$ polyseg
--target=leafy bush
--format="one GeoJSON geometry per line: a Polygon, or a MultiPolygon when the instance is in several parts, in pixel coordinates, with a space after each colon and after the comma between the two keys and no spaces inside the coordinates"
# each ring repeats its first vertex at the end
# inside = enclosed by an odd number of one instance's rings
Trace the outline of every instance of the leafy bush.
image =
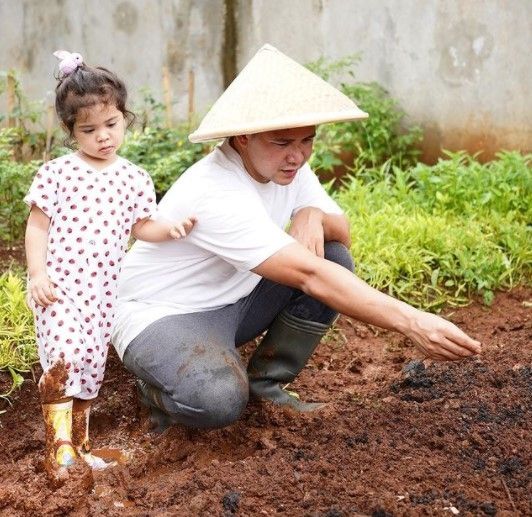
{"type": "Polygon", "coordinates": [[[165,127],[164,105],[155,99],[149,89],[144,88],[142,92],[142,103],[134,109],[140,128],[128,134],[119,154],[147,170],[154,182],[157,197],[159,200],[180,175],[203,156],[209,149],[209,145],[199,144],[193,144],[187,139],[190,128],[186,123],[170,128],[165,127]]]}
{"type": "Polygon", "coordinates": [[[530,228],[526,225],[530,219],[531,177],[531,157],[513,153],[501,153],[496,161],[483,165],[463,153],[449,153],[448,158],[431,167],[421,164],[409,170],[385,167],[366,172],[362,177],[353,177],[336,195],[351,219],[353,243],[352,248],[358,274],[372,285],[419,307],[436,310],[446,303],[453,305],[465,304],[472,295],[480,294],[488,304],[495,289],[511,287],[520,282],[531,282],[532,254],[530,247],[530,228]]]}
{"type": "Polygon", "coordinates": [[[417,126],[405,127],[405,113],[398,104],[383,87],[374,82],[370,83],[355,82],[353,68],[358,60],[358,56],[349,56],[341,60],[329,62],[323,58],[306,66],[327,81],[332,75],[343,73],[351,77],[351,82],[341,82],[340,89],[343,93],[355,101],[358,106],[369,114],[369,118],[365,120],[335,124],[319,125],[313,154],[310,162],[312,167],[319,172],[331,172],[333,168],[342,164],[349,169],[357,171],[369,167],[376,167],[386,162],[401,167],[408,167],[416,162],[420,154],[419,145],[422,135],[421,129],[417,126]]]}
{"type": "MultiPolygon", "coordinates": [[[[24,283],[21,277],[12,273],[5,273],[0,276],[0,369],[9,371],[13,380],[13,386],[10,392],[21,383],[22,379],[18,373],[28,371],[37,360],[37,352],[36,348],[33,321],[33,316],[25,301],[25,294],[24,283]]],[[[0,395],[5,397],[10,393],[0,395]]]]}
{"type": "Polygon", "coordinates": [[[207,148],[203,145],[189,143],[187,136],[188,132],[185,127],[168,129],[159,127],[147,127],[143,130],[131,133],[127,136],[120,152],[122,156],[144,168],[152,177],[158,198],[162,196],[176,179],[189,167],[201,158],[205,153],[207,148]]]}
{"type": "Polygon", "coordinates": [[[31,183],[34,173],[42,162],[34,161],[24,163],[15,161],[13,157],[14,141],[17,137],[17,131],[14,127],[0,130],[0,241],[10,243],[20,240],[24,234],[25,224],[28,213],[28,209],[23,200],[31,183]]]}
{"type": "Polygon", "coordinates": [[[483,215],[488,216],[494,213],[503,214],[512,219],[525,223],[532,221],[532,155],[523,155],[517,152],[503,152],[498,154],[496,160],[483,165],[464,152],[447,153],[448,159],[439,161],[433,168],[420,163],[409,172],[416,195],[416,203],[433,212],[451,212],[457,215],[479,216],[483,215]]]}

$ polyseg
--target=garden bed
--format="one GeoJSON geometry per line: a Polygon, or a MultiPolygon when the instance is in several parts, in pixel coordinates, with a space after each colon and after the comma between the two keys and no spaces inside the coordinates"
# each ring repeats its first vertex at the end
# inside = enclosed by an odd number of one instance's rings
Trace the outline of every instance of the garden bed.
{"type": "MultiPolygon", "coordinates": [[[[42,463],[44,436],[35,382],[30,375],[0,418],[0,514],[13,516],[50,515],[269,515],[310,516],[397,515],[530,515],[530,439],[532,371],[529,364],[531,335],[530,308],[531,289],[520,288],[497,294],[491,309],[476,303],[453,312],[449,317],[485,344],[482,357],[458,363],[423,364],[415,360],[415,353],[402,337],[342,317],[336,330],[322,346],[292,388],[309,400],[330,402],[321,412],[303,415],[252,401],[238,423],[223,430],[191,431],[175,427],[158,436],[150,433],[146,416],[137,404],[132,377],[122,367],[115,354],[111,353],[105,383],[94,411],[93,426],[96,447],[120,447],[130,456],[126,463],[105,472],[92,474],[80,465],[63,487],[54,490],[48,485],[42,463]]],[[[246,357],[252,348],[250,344],[242,352],[246,357]]]]}

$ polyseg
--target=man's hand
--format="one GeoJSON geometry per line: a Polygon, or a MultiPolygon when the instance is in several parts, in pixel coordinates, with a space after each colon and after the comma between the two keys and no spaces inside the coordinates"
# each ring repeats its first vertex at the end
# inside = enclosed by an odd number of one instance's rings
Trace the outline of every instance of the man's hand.
{"type": "Polygon", "coordinates": [[[436,315],[420,311],[417,311],[412,319],[408,329],[402,332],[412,340],[419,351],[427,358],[438,360],[459,360],[477,354],[481,352],[481,343],[471,338],[452,323],[436,315]]]}
{"type": "Polygon", "coordinates": [[[312,207],[307,207],[298,211],[296,215],[294,216],[288,233],[299,243],[315,255],[322,258],[324,257],[324,247],[325,237],[323,223],[324,214],[320,209],[312,207]]]}
{"type": "Polygon", "coordinates": [[[178,239],[186,237],[190,233],[197,221],[196,217],[189,217],[178,223],[174,223],[171,227],[169,231],[170,236],[174,239],[178,239]]]}
{"type": "Polygon", "coordinates": [[[56,302],[58,298],[55,294],[54,285],[49,278],[46,273],[42,273],[30,278],[29,283],[29,294],[36,304],[46,308],[56,302]]]}

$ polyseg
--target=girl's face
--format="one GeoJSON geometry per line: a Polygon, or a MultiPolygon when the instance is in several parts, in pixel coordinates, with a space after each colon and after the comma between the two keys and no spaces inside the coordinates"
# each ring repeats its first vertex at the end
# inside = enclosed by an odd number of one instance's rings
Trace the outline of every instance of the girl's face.
{"type": "Polygon", "coordinates": [[[115,161],[117,152],[123,142],[125,130],[125,122],[123,114],[115,106],[101,103],[83,109],[78,113],[73,130],[73,135],[79,146],[80,151],[89,162],[99,168],[103,168],[115,161]]]}

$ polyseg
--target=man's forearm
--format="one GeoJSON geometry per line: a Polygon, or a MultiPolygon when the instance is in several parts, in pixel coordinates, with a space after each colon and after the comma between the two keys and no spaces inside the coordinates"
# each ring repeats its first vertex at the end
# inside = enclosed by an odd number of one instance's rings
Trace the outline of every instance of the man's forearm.
{"type": "Polygon", "coordinates": [[[342,243],[348,248],[350,247],[350,231],[348,218],[342,214],[329,214],[316,207],[305,207],[297,212],[293,218],[290,233],[293,236],[304,245],[306,239],[302,238],[310,231],[311,236],[316,233],[314,229],[319,226],[321,237],[325,242],[336,241],[342,243]]]}
{"type": "Polygon", "coordinates": [[[406,324],[406,313],[417,310],[373,288],[349,271],[336,264],[319,258],[309,253],[296,243],[285,247],[253,270],[256,273],[277,282],[297,288],[335,310],[346,315],[384,328],[403,331],[406,324]]]}
{"type": "Polygon", "coordinates": [[[454,325],[440,317],[416,309],[373,288],[347,270],[336,264],[317,257],[298,244],[294,243],[284,247],[252,271],[275,282],[297,288],[335,310],[353,318],[384,328],[398,331],[411,338],[426,356],[440,360],[455,360],[480,352],[481,347],[480,343],[472,339],[454,325]]]}

